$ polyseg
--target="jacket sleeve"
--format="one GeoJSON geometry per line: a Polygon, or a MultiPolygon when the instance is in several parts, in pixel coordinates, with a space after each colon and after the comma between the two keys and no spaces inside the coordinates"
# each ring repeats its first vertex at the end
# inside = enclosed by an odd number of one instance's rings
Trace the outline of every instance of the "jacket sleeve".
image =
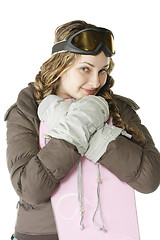
{"type": "Polygon", "coordinates": [[[118,136],[115,141],[110,142],[106,151],[100,160],[100,163],[118,177],[121,181],[126,182],[132,187],[136,190],[143,193],[150,193],[154,191],[158,188],[160,181],[160,154],[156,148],[153,141],[151,136],[145,126],[142,125],[139,117],[135,111],[128,104],[124,103],[122,108],[121,106],[120,113],[123,120],[124,120],[131,126],[137,127],[142,130],[147,140],[145,145],[143,148],[137,144],[127,138],[123,136],[118,136]]]}
{"type": "Polygon", "coordinates": [[[38,136],[33,123],[15,106],[10,112],[7,117],[7,162],[11,178],[12,183],[17,194],[27,202],[31,204],[38,204],[47,201],[51,196],[58,186],[61,180],[67,175],[70,170],[80,157],[75,147],[69,143],[63,140],[55,139],[51,139],[47,145],[42,149],[39,148],[38,136]]]}

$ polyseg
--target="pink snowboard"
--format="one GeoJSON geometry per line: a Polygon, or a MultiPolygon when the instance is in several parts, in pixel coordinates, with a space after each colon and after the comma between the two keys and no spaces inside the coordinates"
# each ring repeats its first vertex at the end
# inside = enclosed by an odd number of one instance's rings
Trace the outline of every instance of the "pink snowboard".
{"type": "MultiPolygon", "coordinates": [[[[81,157],[82,167],[82,176],[83,194],[84,214],[83,221],[85,229],[81,230],[80,227],[80,218],[78,198],[77,179],[77,165],[74,166],[67,177],[63,180],[58,188],[51,197],[51,201],[57,227],[58,235],[60,240],[86,240],[90,239],[95,240],[140,240],[139,233],[136,210],[134,191],[130,186],[122,182],[113,174],[101,165],[100,166],[100,170],[102,182],[100,185],[100,198],[103,222],[107,232],[97,230],[92,220],[94,214],[97,206],[97,165],[93,163],[85,157],[81,157]]],[[[44,123],[40,123],[40,144],[41,148],[44,147],[44,139],[43,135],[49,130],[44,123]]],[[[101,226],[101,220],[98,211],[95,218],[95,224],[101,226]]]]}

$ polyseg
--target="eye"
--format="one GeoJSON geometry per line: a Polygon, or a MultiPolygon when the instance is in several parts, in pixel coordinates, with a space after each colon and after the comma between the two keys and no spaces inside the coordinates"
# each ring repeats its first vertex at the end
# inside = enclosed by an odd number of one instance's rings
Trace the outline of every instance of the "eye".
{"type": "Polygon", "coordinates": [[[87,67],[81,67],[80,69],[84,72],[88,72],[89,70],[89,68],[87,67]]]}
{"type": "Polygon", "coordinates": [[[109,71],[106,69],[102,69],[98,72],[101,74],[107,73],[109,71]]]}

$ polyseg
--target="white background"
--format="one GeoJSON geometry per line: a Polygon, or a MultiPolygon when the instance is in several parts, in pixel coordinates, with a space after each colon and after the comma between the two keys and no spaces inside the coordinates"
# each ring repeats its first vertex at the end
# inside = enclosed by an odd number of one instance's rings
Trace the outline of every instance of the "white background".
{"type": "MultiPolygon", "coordinates": [[[[116,81],[115,85],[113,89],[115,93],[129,97],[136,101],[141,108],[138,112],[143,124],[147,126],[155,142],[157,148],[160,150],[160,126],[159,121],[160,115],[159,111],[160,79],[159,73],[160,37],[159,22],[160,24],[159,5],[159,1],[153,0],[106,0],[92,1],[86,0],[72,1],[68,0],[64,1],[36,0],[4,0],[0,7],[0,59],[0,78],[1,89],[0,100],[0,132],[1,154],[0,167],[1,171],[0,178],[1,189],[0,206],[0,219],[1,239],[8,240],[14,229],[14,225],[16,217],[16,204],[18,199],[11,185],[7,168],[6,163],[5,123],[3,121],[3,116],[8,107],[16,101],[17,95],[22,88],[26,87],[29,82],[33,81],[42,63],[50,57],[51,50],[54,39],[54,31],[56,27],[68,21],[80,19],[94,24],[98,26],[109,28],[113,31],[115,38],[115,42],[116,56],[114,56],[115,68],[112,75],[116,81]]],[[[160,188],[153,193],[147,195],[136,192],[136,199],[141,240],[160,240],[159,222],[160,208],[159,204],[160,200],[160,188]]]]}

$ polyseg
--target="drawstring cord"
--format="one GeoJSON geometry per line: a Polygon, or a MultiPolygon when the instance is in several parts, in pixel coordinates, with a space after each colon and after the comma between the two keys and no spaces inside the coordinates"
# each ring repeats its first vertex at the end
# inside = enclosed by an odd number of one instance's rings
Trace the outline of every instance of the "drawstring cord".
{"type": "Polygon", "coordinates": [[[97,184],[97,198],[98,202],[97,203],[97,207],[93,216],[92,220],[95,225],[97,229],[102,231],[107,232],[106,228],[105,228],[102,216],[102,213],[100,201],[100,185],[102,182],[100,174],[100,170],[99,165],[101,164],[97,163],[97,177],[98,175],[97,184]],[[99,211],[100,219],[101,219],[102,227],[100,227],[96,224],[95,223],[95,218],[97,211],[99,211]]]}
{"type": "Polygon", "coordinates": [[[81,164],[81,160],[79,160],[78,165],[77,173],[77,177],[78,193],[78,199],[80,210],[80,229],[83,230],[84,228],[84,224],[82,223],[83,219],[83,215],[84,211],[83,206],[83,194],[82,190],[83,192],[82,187],[82,178],[81,173],[82,175],[81,164]]]}
{"type": "Polygon", "coordinates": [[[51,140],[51,136],[50,136],[46,134],[44,134],[44,144],[45,146],[48,142],[50,138],[51,140]]]}
{"type": "MultiPolygon", "coordinates": [[[[108,232],[107,231],[104,225],[102,215],[100,200],[100,185],[102,182],[101,178],[100,173],[99,163],[97,163],[97,177],[98,175],[97,184],[97,197],[98,201],[97,203],[97,207],[93,216],[92,221],[98,230],[100,230],[104,232],[108,232]],[[101,221],[102,227],[99,227],[95,222],[95,217],[97,213],[98,210],[99,212],[99,213],[101,221]]],[[[83,197],[82,180],[82,171],[81,160],[79,160],[77,168],[77,178],[78,196],[78,200],[80,208],[80,229],[82,230],[84,229],[83,218],[84,214],[83,203],[83,197]]]]}

